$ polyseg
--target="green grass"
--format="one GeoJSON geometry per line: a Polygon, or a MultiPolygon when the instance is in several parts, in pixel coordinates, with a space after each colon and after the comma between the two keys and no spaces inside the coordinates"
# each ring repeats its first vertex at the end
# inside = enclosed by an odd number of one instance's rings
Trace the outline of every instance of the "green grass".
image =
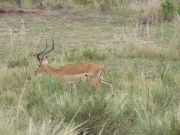
{"type": "Polygon", "coordinates": [[[48,10],[41,13],[33,14],[3,14],[0,18],[1,25],[0,28],[0,57],[0,120],[0,134],[14,135],[35,134],[49,134],[54,135],[69,134],[74,135],[82,133],[96,135],[122,134],[157,135],[162,134],[167,135],[172,134],[176,135],[180,134],[180,113],[179,99],[180,64],[179,60],[180,56],[179,42],[180,28],[176,22],[162,23],[151,25],[141,25],[130,15],[128,8],[126,13],[119,12],[74,11],[52,11],[48,10]],[[114,89],[115,96],[113,99],[105,86],[101,85],[101,91],[97,91],[88,83],[78,83],[76,93],[71,93],[69,84],[60,83],[54,79],[44,74],[37,76],[33,74],[39,64],[34,54],[44,49],[46,40],[48,41],[48,46],[51,46],[51,39],[53,36],[55,43],[55,50],[49,54],[49,64],[55,67],[59,67],[69,63],[80,62],[91,62],[99,64],[106,68],[106,73],[104,77],[112,82],[114,89]]]}

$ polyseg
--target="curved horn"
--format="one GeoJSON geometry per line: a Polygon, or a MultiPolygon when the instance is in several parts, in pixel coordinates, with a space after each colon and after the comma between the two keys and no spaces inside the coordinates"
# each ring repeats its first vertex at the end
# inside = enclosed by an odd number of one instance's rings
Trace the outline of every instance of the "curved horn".
{"type": "Polygon", "coordinates": [[[39,62],[41,61],[40,56],[39,58],[40,54],[41,54],[45,52],[48,46],[47,45],[47,39],[46,42],[46,48],[41,52],[37,54],[37,58],[39,62]]]}
{"type": "Polygon", "coordinates": [[[48,51],[43,54],[42,59],[44,59],[45,55],[53,50],[54,50],[54,41],[52,37],[52,39],[53,45],[51,50],[48,51]]]}

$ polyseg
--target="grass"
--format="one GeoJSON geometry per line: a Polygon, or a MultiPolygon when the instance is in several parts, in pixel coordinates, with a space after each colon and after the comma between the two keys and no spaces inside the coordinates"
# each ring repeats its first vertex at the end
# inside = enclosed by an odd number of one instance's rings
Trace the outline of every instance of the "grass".
{"type": "Polygon", "coordinates": [[[133,17],[138,11],[134,13],[128,9],[120,13],[116,12],[82,11],[56,11],[48,10],[36,13],[23,14],[11,13],[0,14],[0,21],[2,25],[0,27],[0,49],[0,74],[1,72],[0,81],[0,134],[14,135],[15,134],[49,134],[53,135],[70,134],[74,135],[85,134],[105,135],[114,134],[120,135],[125,134],[140,134],[138,135],[150,134],[157,135],[162,134],[167,135],[172,134],[176,135],[180,134],[180,115],[179,96],[180,64],[179,37],[180,33],[179,24],[174,21],[166,23],[147,24],[145,25],[140,23],[133,17]],[[49,63],[54,67],[59,67],[68,63],[81,62],[90,62],[97,63],[104,66],[106,70],[105,78],[112,81],[115,95],[113,99],[105,86],[101,85],[101,91],[97,91],[88,83],[78,83],[76,92],[72,95],[69,84],[60,83],[46,75],[35,76],[34,72],[38,65],[37,59],[33,55],[45,48],[45,41],[48,40],[48,46],[51,46],[51,39],[53,36],[55,43],[55,50],[49,55],[49,63]]]}

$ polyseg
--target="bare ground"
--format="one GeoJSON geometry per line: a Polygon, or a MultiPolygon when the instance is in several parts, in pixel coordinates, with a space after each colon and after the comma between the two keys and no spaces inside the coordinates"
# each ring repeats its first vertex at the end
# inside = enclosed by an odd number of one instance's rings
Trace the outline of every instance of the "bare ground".
{"type": "Polygon", "coordinates": [[[34,16],[41,15],[45,15],[66,16],[73,17],[90,18],[115,18],[119,15],[115,14],[112,14],[107,12],[97,11],[77,11],[61,10],[55,10],[48,8],[46,8],[38,6],[39,7],[37,7],[30,9],[15,8],[1,7],[0,8],[0,16],[3,17],[8,17],[14,15],[21,15],[25,16],[29,15],[34,16]]]}

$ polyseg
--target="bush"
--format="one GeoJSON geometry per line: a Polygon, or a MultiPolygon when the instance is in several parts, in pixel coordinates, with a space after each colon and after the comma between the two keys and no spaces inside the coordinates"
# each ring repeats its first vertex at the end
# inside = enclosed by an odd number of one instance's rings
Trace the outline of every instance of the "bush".
{"type": "Polygon", "coordinates": [[[41,6],[43,5],[43,0],[31,0],[33,5],[38,4],[41,6]]]}
{"type": "Polygon", "coordinates": [[[56,8],[54,9],[63,9],[63,4],[64,3],[60,2],[58,3],[52,7],[56,8]]]}
{"type": "Polygon", "coordinates": [[[161,6],[164,16],[164,20],[167,21],[172,21],[172,20],[174,17],[175,8],[174,4],[172,0],[166,0],[163,2],[161,2],[161,6]]]}
{"type": "Polygon", "coordinates": [[[23,57],[24,58],[18,58],[17,56],[17,59],[15,59],[8,61],[8,66],[7,64],[8,68],[22,67],[27,67],[29,64],[29,60],[27,58],[23,57]]]}
{"type": "Polygon", "coordinates": [[[80,62],[86,60],[86,61],[89,60],[87,61],[91,60],[89,61],[94,60],[105,60],[107,57],[105,53],[101,53],[96,49],[98,48],[87,48],[83,49],[83,50],[82,52],[77,50],[80,48],[75,47],[77,48],[74,48],[68,52],[66,53],[65,54],[66,57],[68,61],[71,61],[78,62],[76,61],[80,62]]]}
{"type": "Polygon", "coordinates": [[[98,53],[96,48],[94,49],[85,49],[83,52],[83,57],[87,58],[85,59],[94,60],[105,60],[106,58],[106,56],[103,52],[101,56],[99,53],[98,53]]]}
{"type": "Polygon", "coordinates": [[[109,0],[103,0],[105,1],[101,3],[101,7],[100,5],[102,11],[110,10],[111,8],[111,2],[110,4],[109,0]]]}
{"type": "Polygon", "coordinates": [[[65,52],[65,56],[68,61],[82,61],[82,57],[80,51],[79,53],[76,46],[75,48],[73,48],[67,52],[65,52]],[[78,52],[78,53],[77,54],[77,52],[78,52]]]}
{"type": "Polygon", "coordinates": [[[86,6],[86,5],[91,3],[90,0],[74,0],[75,2],[75,3],[86,6]]]}
{"type": "Polygon", "coordinates": [[[177,11],[180,16],[180,2],[178,2],[177,7],[177,11]]]}

